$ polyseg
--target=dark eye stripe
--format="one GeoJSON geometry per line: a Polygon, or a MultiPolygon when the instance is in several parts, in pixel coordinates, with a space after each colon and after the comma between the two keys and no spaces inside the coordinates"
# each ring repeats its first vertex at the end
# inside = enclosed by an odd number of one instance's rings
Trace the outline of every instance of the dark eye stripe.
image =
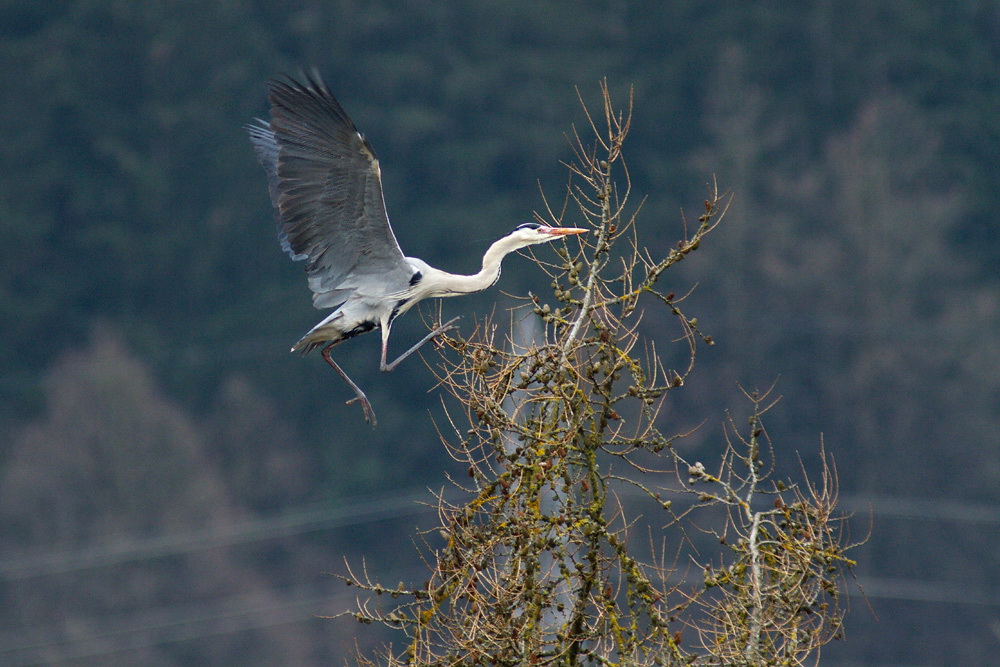
{"type": "Polygon", "coordinates": [[[524,229],[538,229],[542,226],[537,223],[523,223],[516,228],[517,230],[524,229]]]}

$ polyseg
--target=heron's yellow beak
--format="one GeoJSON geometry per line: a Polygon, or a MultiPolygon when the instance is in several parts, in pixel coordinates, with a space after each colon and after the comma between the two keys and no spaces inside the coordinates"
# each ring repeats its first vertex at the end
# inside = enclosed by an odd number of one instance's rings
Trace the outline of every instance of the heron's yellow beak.
{"type": "Polygon", "coordinates": [[[550,227],[543,227],[539,231],[555,236],[575,235],[578,234],[586,233],[590,230],[578,228],[550,227]]]}

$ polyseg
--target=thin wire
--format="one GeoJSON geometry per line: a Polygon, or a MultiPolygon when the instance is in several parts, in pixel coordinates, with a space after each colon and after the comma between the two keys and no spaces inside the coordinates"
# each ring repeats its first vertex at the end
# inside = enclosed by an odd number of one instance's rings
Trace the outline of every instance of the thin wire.
{"type": "MultiPolygon", "coordinates": [[[[292,600],[275,604],[262,594],[232,596],[210,604],[166,608],[152,607],[144,615],[159,617],[154,622],[110,624],[108,629],[81,637],[35,640],[19,646],[8,639],[0,652],[17,660],[3,664],[22,665],[50,664],[68,660],[109,655],[163,644],[195,640],[300,621],[314,617],[324,604],[345,605],[351,595],[303,595],[304,586],[275,594],[292,600]],[[61,647],[79,647],[55,659],[48,652],[44,661],[23,653],[61,647]],[[122,636],[120,645],[93,647],[86,644],[122,636]],[[153,631],[161,631],[159,638],[140,637],[153,631]],[[218,623],[232,621],[221,628],[218,623]]],[[[417,503],[428,498],[426,489],[414,489],[381,498],[363,498],[339,508],[305,509],[269,519],[239,523],[219,530],[182,533],[149,540],[134,540],[35,557],[43,563],[33,572],[27,558],[3,563],[4,573],[20,578],[72,571],[290,535],[351,525],[364,525],[394,517],[434,512],[434,508],[417,503]]],[[[949,605],[1000,607],[1000,598],[989,591],[957,586],[953,583],[883,578],[865,578],[858,580],[866,598],[949,605]]],[[[868,498],[852,496],[842,497],[839,506],[844,509],[872,510],[877,516],[930,519],[959,522],[1000,523],[1000,508],[956,501],[926,501],[897,498],[868,498]]],[[[14,628],[5,633],[13,637],[57,635],[59,626],[28,633],[26,628],[14,628]]],[[[407,577],[398,573],[384,576],[390,580],[407,577]]]]}
{"type": "MultiPolygon", "coordinates": [[[[39,641],[18,645],[10,643],[0,649],[0,655],[15,654],[10,662],[5,658],[3,664],[19,667],[56,664],[71,660],[104,656],[166,644],[197,640],[313,619],[325,605],[340,608],[354,600],[354,594],[341,593],[334,595],[309,596],[284,603],[268,603],[261,600],[266,596],[232,596],[212,605],[166,609],[159,614],[164,620],[139,625],[122,623],[107,630],[83,636],[39,641]],[[121,645],[89,647],[86,643],[122,637],[121,645]],[[51,653],[52,648],[81,646],[54,658],[51,653]],[[160,630],[166,634],[151,638],[140,635],[160,630]],[[236,621],[223,627],[208,625],[234,619],[236,621]],[[43,659],[36,657],[40,650],[50,649],[43,659]],[[240,601],[240,606],[228,609],[235,599],[240,601]],[[34,651],[34,655],[15,655],[34,651]]],[[[957,588],[950,582],[933,583],[910,580],[871,578],[859,580],[867,599],[884,599],[917,602],[1000,607],[1000,598],[969,588],[957,588]]],[[[382,575],[385,580],[405,579],[408,574],[396,571],[382,575]]],[[[288,592],[294,598],[299,598],[300,588],[288,592]]],[[[51,636],[59,630],[50,630],[46,632],[51,636]]]]}
{"type": "MultiPolygon", "coordinates": [[[[213,548],[263,541],[277,538],[350,526],[366,525],[399,517],[433,513],[435,508],[419,503],[431,501],[431,496],[425,488],[412,488],[393,495],[355,498],[348,505],[332,508],[301,508],[278,516],[188,532],[168,534],[150,538],[118,540],[68,551],[21,555],[16,558],[0,561],[0,581],[19,581],[41,576],[56,575],[136,561],[167,557],[213,548]]],[[[927,500],[873,496],[840,496],[839,509],[886,518],[932,520],[955,523],[1000,524],[1000,506],[943,499],[927,500]]],[[[622,495],[631,495],[632,490],[622,489],[622,495]]]]}
{"type": "Polygon", "coordinates": [[[173,533],[144,539],[123,539],[72,550],[37,554],[24,554],[16,558],[0,562],[0,581],[16,581],[103,567],[134,561],[160,558],[209,549],[349,526],[366,525],[395,518],[431,513],[435,508],[418,503],[431,501],[432,497],[426,489],[412,489],[390,496],[357,498],[349,505],[333,508],[305,508],[278,516],[180,533],[173,533]]]}
{"type": "MultiPolygon", "coordinates": [[[[274,603],[265,601],[271,596],[259,595],[227,598],[214,605],[203,605],[181,609],[169,608],[159,614],[163,620],[140,625],[121,623],[106,630],[88,635],[38,641],[19,645],[8,642],[0,650],[4,665],[23,667],[31,665],[46,665],[73,660],[102,656],[172,643],[191,641],[308,620],[331,608],[339,609],[354,601],[354,594],[344,592],[333,595],[315,595],[302,597],[296,588],[290,602],[274,603]],[[86,645],[119,638],[118,645],[86,645]],[[244,603],[234,609],[227,609],[235,598],[244,603]],[[154,637],[141,636],[157,630],[161,635],[154,637]],[[57,658],[51,655],[51,649],[61,649],[57,658]]],[[[62,626],[45,630],[45,634],[54,635],[62,626]]]]}

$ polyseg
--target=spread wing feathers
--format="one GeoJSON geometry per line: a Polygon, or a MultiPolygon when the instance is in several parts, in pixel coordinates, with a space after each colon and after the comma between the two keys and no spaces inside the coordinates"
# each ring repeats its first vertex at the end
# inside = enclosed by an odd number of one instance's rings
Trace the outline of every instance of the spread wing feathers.
{"type": "Polygon", "coordinates": [[[268,123],[260,119],[255,119],[258,125],[247,125],[246,129],[250,136],[254,151],[260,163],[265,169],[268,180],[270,198],[275,211],[275,216],[277,220],[279,241],[282,248],[294,260],[298,261],[308,259],[308,255],[295,253],[291,247],[287,235],[283,230],[283,225],[279,211],[279,192],[277,168],[278,156],[278,145],[268,123]]]}
{"type": "Polygon", "coordinates": [[[379,165],[373,150],[318,76],[314,74],[301,82],[290,79],[269,82],[272,117],[269,127],[257,126],[250,133],[258,157],[267,170],[279,221],[282,246],[296,259],[304,259],[316,308],[336,307],[352,296],[370,297],[396,292],[407,285],[412,272],[401,251],[389,225],[383,199],[379,165]]]}

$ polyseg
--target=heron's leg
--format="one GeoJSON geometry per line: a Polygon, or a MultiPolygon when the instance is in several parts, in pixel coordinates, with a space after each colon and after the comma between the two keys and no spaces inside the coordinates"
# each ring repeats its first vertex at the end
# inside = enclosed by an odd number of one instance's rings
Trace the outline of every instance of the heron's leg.
{"type": "Polygon", "coordinates": [[[386,372],[392,371],[403,361],[432,339],[444,333],[457,329],[454,324],[461,316],[452,319],[433,330],[416,344],[392,362],[387,364],[386,361],[388,334],[388,327],[383,329],[382,349],[380,367],[381,371],[386,372]]]}
{"type": "Polygon", "coordinates": [[[356,401],[360,401],[364,414],[365,421],[375,427],[377,423],[374,412],[369,401],[364,393],[351,379],[339,365],[334,362],[330,355],[330,350],[338,343],[333,343],[322,349],[322,355],[325,360],[346,382],[354,391],[356,396],[345,403],[350,404],[356,401]]]}

